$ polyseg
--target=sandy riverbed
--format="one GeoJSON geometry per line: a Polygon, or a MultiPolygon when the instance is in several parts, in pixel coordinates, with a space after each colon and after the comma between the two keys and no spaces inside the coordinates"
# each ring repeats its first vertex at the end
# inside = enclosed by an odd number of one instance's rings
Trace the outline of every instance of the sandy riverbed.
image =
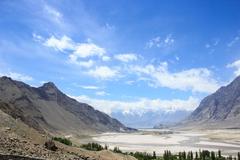
{"type": "Polygon", "coordinates": [[[198,131],[175,131],[157,130],[152,130],[154,129],[149,130],[145,129],[135,133],[106,133],[93,136],[93,140],[103,145],[107,144],[111,148],[118,146],[121,150],[126,151],[139,151],[153,153],[151,152],[155,151],[160,155],[166,150],[171,150],[172,152],[187,151],[197,151],[200,149],[207,149],[213,151],[222,150],[222,154],[230,154],[234,155],[240,151],[240,130],[212,130],[202,131],[204,130],[198,131]]]}

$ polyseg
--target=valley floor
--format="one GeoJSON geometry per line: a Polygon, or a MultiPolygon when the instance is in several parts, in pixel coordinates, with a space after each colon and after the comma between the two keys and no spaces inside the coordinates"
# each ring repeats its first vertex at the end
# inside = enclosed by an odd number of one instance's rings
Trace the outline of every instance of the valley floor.
{"type": "Polygon", "coordinates": [[[240,149],[240,130],[205,130],[186,131],[152,130],[143,130],[133,133],[106,133],[92,136],[72,137],[73,142],[78,141],[78,143],[74,143],[74,147],[55,142],[58,148],[57,152],[48,150],[44,147],[44,143],[51,137],[43,135],[23,123],[18,119],[14,119],[8,115],[0,111],[0,155],[17,155],[53,160],[70,160],[68,159],[77,160],[85,159],[94,160],[136,160],[133,156],[114,153],[108,150],[96,151],[90,151],[77,147],[82,143],[86,143],[91,141],[95,141],[103,145],[107,144],[112,149],[116,146],[120,148],[120,150],[127,151],[136,151],[152,153],[154,150],[159,156],[166,150],[170,150],[173,152],[194,150],[207,149],[211,151],[217,151],[218,149],[222,150],[222,153],[226,155],[232,154],[233,155],[237,153],[240,149]]]}
{"type": "Polygon", "coordinates": [[[107,144],[111,148],[117,146],[122,150],[128,152],[132,151],[134,152],[136,151],[152,153],[154,150],[158,155],[162,155],[164,152],[164,150],[169,150],[176,153],[182,151],[198,151],[199,149],[203,150],[203,149],[212,151],[216,151],[221,150],[223,154],[228,155],[235,155],[239,152],[240,148],[240,130],[235,129],[217,130],[196,130],[192,131],[188,130],[182,131],[169,131],[157,129],[145,129],[135,133],[106,133],[98,135],[93,136],[92,139],[97,142],[103,145],[107,144]]]}

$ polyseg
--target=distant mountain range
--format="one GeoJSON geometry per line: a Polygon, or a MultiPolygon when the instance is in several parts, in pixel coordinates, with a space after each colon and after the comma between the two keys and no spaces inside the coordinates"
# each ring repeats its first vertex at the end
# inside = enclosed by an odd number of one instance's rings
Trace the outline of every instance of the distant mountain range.
{"type": "Polygon", "coordinates": [[[89,105],[84,103],[80,103],[61,92],[52,82],[46,83],[42,86],[38,88],[32,87],[22,82],[16,81],[10,78],[6,77],[0,77],[0,110],[10,115],[16,119],[19,119],[29,126],[41,132],[60,133],[69,133],[82,134],[113,131],[117,132],[122,131],[128,131],[132,129],[126,127],[117,120],[112,118],[106,114],[94,109],[94,108],[89,105]]]}
{"type": "Polygon", "coordinates": [[[188,127],[211,128],[209,129],[218,128],[240,128],[240,76],[239,76],[228,85],[220,88],[214,93],[208,96],[202,100],[200,104],[187,119],[183,122],[182,122],[181,126],[188,127]]]}
{"type": "Polygon", "coordinates": [[[238,77],[228,85],[220,88],[219,90],[203,99],[198,107],[191,113],[188,111],[180,110],[167,112],[162,110],[144,112],[140,114],[132,113],[124,113],[120,111],[116,111],[111,114],[112,118],[108,115],[95,109],[86,103],[81,103],[69,97],[63,93],[51,82],[46,83],[40,87],[32,87],[22,82],[13,80],[7,77],[0,77],[0,110],[6,113],[16,119],[19,119],[29,126],[41,132],[58,133],[81,134],[104,132],[110,132],[131,131],[132,129],[125,126],[128,126],[135,128],[151,128],[155,126],[160,126],[171,125],[180,122],[178,126],[180,127],[197,128],[240,128],[240,77],[238,77]]]}
{"type": "Polygon", "coordinates": [[[181,121],[191,114],[191,111],[182,110],[170,111],[158,110],[156,111],[148,111],[140,114],[133,112],[128,113],[124,113],[121,111],[116,111],[111,114],[112,117],[116,118],[121,121],[121,122],[127,126],[135,128],[152,128],[152,127],[160,125],[160,124],[165,125],[171,125],[177,123],[181,121]]]}

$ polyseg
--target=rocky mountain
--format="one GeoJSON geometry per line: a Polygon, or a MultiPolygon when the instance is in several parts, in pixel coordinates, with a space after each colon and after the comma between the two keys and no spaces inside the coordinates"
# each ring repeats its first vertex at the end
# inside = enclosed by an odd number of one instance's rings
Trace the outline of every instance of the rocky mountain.
{"type": "Polygon", "coordinates": [[[240,128],[240,76],[239,76],[228,85],[220,88],[214,93],[213,94],[208,96],[202,100],[199,106],[193,112],[189,117],[183,124],[187,126],[197,126],[207,128],[240,128]]]}
{"type": "Polygon", "coordinates": [[[184,110],[166,111],[162,110],[158,110],[156,111],[147,111],[143,113],[139,114],[134,112],[124,113],[121,111],[116,111],[111,114],[111,116],[118,119],[124,124],[131,127],[136,128],[151,128],[155,126],[156,128],[159,124],[168,125],[169,125],[177,123],[189,116],[191,112],[189,111],[184,110]]]}
{"type": "Polygon", "coordinates": [[[60,160],[136,160],[135,158],[127,155],[120,154],[114,153],[108,150],[104,150],[96,152],[89,151],[81,148],[78,143],[83,141],[77,139],[75,142],[77,146],[74,145],[72,146],[65,145],[56,141],[53,142],[58,149],[55,151],[50,150],[45,147],[45,142],[52,138],[50,134],[44,134],[40,133],[31,127],[27,125],[20,120],[17,120],[5,113],[0,110],[0,160],[60,160]]]}
{"type": "Polygon", "coordinates": [[[38,88],[32,87],[22,82],[16,81],[10,78],[6,77],[0,77],[0,110],[10,115],[16,119],[19,119],[29,126],[39,131],[44,132],[56,133],[75,134],[82,134],[112,131],[126,131],[131,130],[126,127],[117,120],[112,118],[106,114],[94,109],[94,108],[89,105],[84,103],[80,103],[61,92],[52,82],[46,83],[42,86],[38,88]]]}

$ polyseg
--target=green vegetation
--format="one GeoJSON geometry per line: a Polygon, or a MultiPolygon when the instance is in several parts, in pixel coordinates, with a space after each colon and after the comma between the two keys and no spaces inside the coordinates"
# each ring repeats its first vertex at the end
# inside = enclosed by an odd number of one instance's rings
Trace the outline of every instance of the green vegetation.
{"type": "Polygon", "coordinates": [[[104,149],[107,150],[108,150],[108,146],[105,144],[104,149]]]}
{"type": "Polygon", "coordinates": [[[60,137],[53,137],[53,140],[57,141],[66,145],[71,146],[72,146],[72,142],[68,139],[60,137]]]}
{"type": "MultiPolygon", "coordinates": [[[[99,145],[101,144],[95,143],[89,143],[87,144],[83,144],[81,147],[88,150],[95,151],[100,151],[104,149],[103,146],[99,145]]],[[[104,147],[107,148],[107,146],[104,147]]]]}
{"type": "Polygon", "coordinates": [[[171,152],[169,151],[165,151],[163,156],[163,160],[240,160],[240,154],[239,152],[237,157],[232,157],[231,155],[227,157],[223,157],[220,150],[216,153],[212,151],[211,152],[207,150],[201,150],[203,151],[195,152],[195,154],[191,151],[186,153],[184,150],[184,152],[180,152],[177,154],[171,154],[171,152]]]}
{"type": "MultiPolygon", "coordinates": [[[[156,152],[154,150],[153,154],[151,154],[144,152],[134,152],[136,153],[130,152],[131,153],[123,152],[121,150],[121,153],[133,156],[134,157],[139,160],[240,160],[240,153],[239,151],[236,157],[231,156],[224,157],[221,155],[221,151],[219,150],[217,153],[212,151],[211,152],[207,150],[203,150],[195,153],[191,151],[187,152],[180,152],[177,154],[172,154],[171,151],[167,150],[166,150],[163,155],[164,156],[156,156],[156,152]]],[[[118,150],[120,150],[119,147],[118,150]]]]}
{"type": "Polygon", "coordinates": [[[157,159],[156,154],[157,153],[153,152],[153,155],[145,152],[134,152],[136,153],[131,152],[129,153],[128,154],[134,157],[139,160],[153,160],[157,159]]]}
{"type": "MultiPolygon", "coordinates": [[[[217,152],[210,151],[206,150],[199,150],[199,152],[191,152],[193,151],[185,152],[180,152],[176,154],[172,154],[171,151],[167,150],[163,152],[165,153],[161,156],[157,156],[155,151],[154,150],[152,154],[144,152],[125,152],[121,151],[119,147],[114,147],[114,149],[110,151],[112,151],[113,152],[132,156],[139,160],[240,160],[240,153],[239,151],[236,157],[231,156],[231,155],[227,157],[223,157],[220,150],[217,152]]],[[[99,151],[104,150],[102,149],[108,150],[108,146],[106,144],[104,147],[97,143],[89,143],[81,146],[83,148],[94,151],[99,151]]]]}
{"type": "Polygon", "coordinates": [[[113,152],[118,153],[124,153],[118,148],[120,147],[114,147],[113,152]]]}

